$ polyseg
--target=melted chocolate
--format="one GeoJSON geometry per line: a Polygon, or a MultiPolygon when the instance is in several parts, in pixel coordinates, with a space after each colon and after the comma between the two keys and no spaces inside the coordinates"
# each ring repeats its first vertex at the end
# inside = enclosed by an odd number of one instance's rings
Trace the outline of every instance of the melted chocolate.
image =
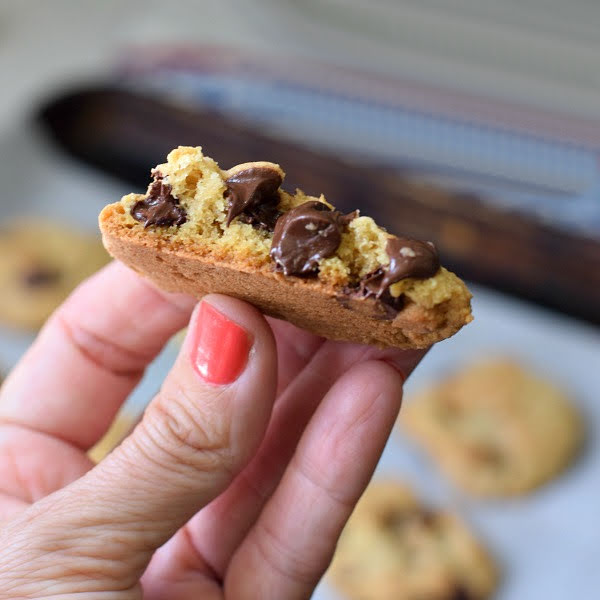
{"type": "Polygon", "coordinates": [[[238,219],[242,222],[252,225],[256,229],[273,232],[278,219],[283,213],[271,205],[264,206],[259,205],[251,208],[239,215],[238,219]]]}
{"type": "Polygon", "coordinates": [[[372,295],[381,300],[391,285],[405,278],[427,278],[435,275],[440,266],[439,258],[435,246],[431,243],[405,238],[394,238],[389,239],[386,247],[386,251],[390,259],[390,264],[365,276],[361,282],[361,287],[364,291],[366,296],[372,295]]]}
{"type": "Polygon", "coordinates": [[[415,515],[415,517],[422,526],[428,529],[435,527],[438,521],[436,513],[426,508],[421,508],[415,515]]]}
{"type": "Polygon", "coordinates": [[[318,261],[331,256],[335,253],[341,241],[342,230],[358,213],[343,215],[338,211],[331,210],[326,204],[316,201],[308,201],[284,213],[277,221],[274,232],[271,250],[271,255],[276,264],[276,268],[282,270],[285,275],[312,276],[318,274],[318,261]]]}
{"type": "Polygon", "coordinates": [[[131,215],[138,221],[143,223],[145,228],[153,225],[166,227],[174,225],[179,226],[183,224],[187,221],[187,215],[185,209],[181,207],[178,200],[171,194],[172,188],[169,184],[164,183],[160,174],[155,174],[155,180],[150,186],[147,194],[145,198],[135,203],[131,209],[131,215]]]}
{"type": "Polygon", "coordinates": [[[269,167],[250,167],[250,168],[237,172],[226,180],[227,188],[224,196],[229,200],[226,224],[228,227],[233,219],[239,216],[242,221],[250,224],[259,229],[273,231],[275,224],[281,213],[277,208],[280,199],[278,191],[282,181],[282,176],[276,169],[269,167]]]}
{"type": "Polygon", "coordinates": [[[425,508],[420,508],[413,510],[390,510],[383,513],[380,517],[380,522],[382,527],[389,530],[396,530],[408,525],[416,523],[428,529],[434,527],[437,521],[437,517],[435,513],[425,508]]]}
{"type": "Polygon", "coordinates": [[[486,463],[493,467],[502,467],[505,462],[505,456],[499,449],[482,443],[471,447],[469,451],[472,457],[479,462],[486,463]]]}
{"type": "Polygon", "coordinates": [[[343,295],[337,296],[337,300],[345,307],[354,310],[360,310],[368,315],[372,318],[380,320],[393,320],[404,305],[404,297],[393,297],[387,289],[379,298],[375,298],[374,293],[371,292],[361,284],[345,288],[343,295]],[[369,302],[365,303],[366,299],[369,302]]]}
{"type": "Polygon", "coordinates": [[[451,596],[449,596],[449,600],[473,600],[473,597],[468,589],[463,585],[459,583],[456,583],[452,591],[451,596]]]}
{"type": "Polygon", "coordinates": [[[345,293],[348,298],[338,297],[341,303],[350,307],[354,302],[363,301],[369,298],[372,317],[385,320],[394,319],[405,303],[402,296],[396,297],[392,296],[389,289],[390,285],[407,277],[424,278],[434,276],[440,266],[437,251],[432,243],[404,238],[389,238],[386,251],[390,259],[389,265],[381,267],[363,277],[356,287],[346,288],[345,293]]]}

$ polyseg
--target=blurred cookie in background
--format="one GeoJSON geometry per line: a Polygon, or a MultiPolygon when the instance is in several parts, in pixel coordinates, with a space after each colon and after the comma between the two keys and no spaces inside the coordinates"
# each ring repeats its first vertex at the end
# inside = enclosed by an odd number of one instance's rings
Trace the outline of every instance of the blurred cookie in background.
{"type": "Polygon", "coordinates": [[[482,600],[489,597],[496,587],[498,576],[496,567],[487,552],[474,538],[463,523],[454,515],[424,507],[406,486],[390,481],[372,483],[359,502],[342,535],[329,572],[330,581],[351,600],[482,600]]]}
{"type": "Polygon", "coordinates": [[[126,410],[120,411],[108,430],[98,443],[88,451],[88,455],[94,462],[98,463],[104,458],[131,433],[142,417],[126,410]]]}
{"type": "Polygon", "coordinates": [[[109,262],[110,258],[104,249],[99,235],[86,234],[59,224],[37,221],[29,222],[24,220],[0,227],[0,322],[29,330],[39,328],[49,316],[81,281],[109,262]]]}
{"type": "Polygon", "coordinates": [[[180,348],[183,344],[184,341],[187,334],[187,327],[181,330],[171,337],[173,338],[170,339],[170,343],[174,345],[176,348],[180,348]]]}
{"type": "Polygon", "coordinates": [[[581,418],[566,394],[552,383],[534,374],[510,359],[495,359],[472,364],[414,397],[404,406],[399,419],[400,427],[421,444],[445,474],[466,491],[479,496],[499,497],[523,494],[556,476],[570,463],[581,445],[584,431],[581,418]]]}

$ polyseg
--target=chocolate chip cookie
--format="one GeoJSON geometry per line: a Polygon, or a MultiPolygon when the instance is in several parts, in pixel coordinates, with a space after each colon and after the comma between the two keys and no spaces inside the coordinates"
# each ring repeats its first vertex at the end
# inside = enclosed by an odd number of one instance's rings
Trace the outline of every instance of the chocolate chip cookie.
{"type": "Polygon", "coordinates": [[[421,505],[407,487],[394,482],[375,482],[370,485],[357,506],[342,535],[328,575],[331,582],[352,600],[481,600],[493,593],[497,580],[497,572],[492,560],[459,519],[451,514],[427,508],[421,505]]]}
{"type": "Polygon", "coordinates": [[[180,147],[169,154],[167,162],[152,170],[153,179],[145,195],[130,194],[117,203],[107,206],[99,216],[105,247],[115,257],[151,279],[164,289],[200,296],[213,291],[245,299],[273,317],[282,318],[325,337],[393,347],[424,347],[456,333],[463,325],[471,321],[470,294],[461,279],[441,266],[434,244],[391,235],[371,219],[356,212],[341,214],[323,197],[309,197],[299,190],[292,194],[281,189],[285,174],[278,164],[267,162],[246,163],[224,171],[198,148],[180,147]]]}
{"type": "Polygon", "coordinates": [[[10,325],[33,329],[38,328],[54,310],[81,281],[107,263],[110,259],[97,236],[78,232],[60,225],[44,222],[31,222],[24,221],[9,225],[4,225],[0,231],[0,321],[10,325]]]}
{"type": "Polygon", "coordinates": [[[583,436],[582,424],[577,412],[565,393],[549,382],[529,372],[515,362],[505,359],[495,359],[471,365],[456,374],[425,391],[406,404],[399,418],[399,424],[424,447],[446,474],[465,490],[480,496],[507,496],[524,493],[552,478],[568,465],[579,447],[583,436]]]}

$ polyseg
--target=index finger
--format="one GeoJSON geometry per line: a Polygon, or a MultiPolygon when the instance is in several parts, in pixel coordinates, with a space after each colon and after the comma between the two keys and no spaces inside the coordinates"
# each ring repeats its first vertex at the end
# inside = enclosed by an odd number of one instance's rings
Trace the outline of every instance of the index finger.
{"type": "Polygon", "coordinates": [[[196,301],[191,298],[162,292],[121,264],[116,262],[109,265],[81,285],[47,322],[34,343],[2,386],[0,394],[0,422],[20,425],[57,437],[86,450],[104,434],[122,403],[141,378],[147,365],[152,361],[171,336],[187,324],[196,301]]]}

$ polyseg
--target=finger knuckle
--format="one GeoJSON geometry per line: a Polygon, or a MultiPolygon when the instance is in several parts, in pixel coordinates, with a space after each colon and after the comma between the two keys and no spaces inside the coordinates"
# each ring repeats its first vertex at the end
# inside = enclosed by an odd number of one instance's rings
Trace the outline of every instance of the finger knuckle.
{"type": "Polygon", "coordinates": [[[157,460],[161,457],[168,462],[170,467],[177,465],[206,472],[229,470],[232,459],[230,428],[227,416],[220,411],[212,410],[198,398],[193,397],[181,386],[171,386],[168,393],[162,393],[155,399],[146,412],[141,424],[145,436],[150,442],[150,446],[156,450],[157,460]]]}
{"type": "Polygon", "coordinates": [[[259,555],[266,565],[282,578],[301,585],[311,587],[318,581],[324,570],[322,558],[312,554],[301,556],[276,530],[262,523],[260,534],[256,539],[256,549],[259,555]]]}
{"type": "Polygon", "coordinates": [[[53,598],[74,592],[111,591],[122,591],[134,587],[138,581],[132,574],[131,563],[114,560],[115,547],[113,541],[98,524],[81,518],[75,511],[62,512],[58,503],[46,499],[32,507],[5,527],[0,534],[0,542],[5,549],[0,560],[0,598],[45,597],[50,591],[53,598]],[[103,543],[82,543],[82,540],[103,540],[103,543]]]}
{"type": "Polygon", "coordinates": [[[333,473],[329,470],[324,470],[317,461],[313,460],[306,456],[300,458],[294,457],[292,467],[297,477],[304,481],[304,487],[312,488],[311,492],[317,496],[326,499],[335,506],[348,511],[353,508],[353,498],[344,493],[343,479],[345,476],[344,472],[333,473]]]}

